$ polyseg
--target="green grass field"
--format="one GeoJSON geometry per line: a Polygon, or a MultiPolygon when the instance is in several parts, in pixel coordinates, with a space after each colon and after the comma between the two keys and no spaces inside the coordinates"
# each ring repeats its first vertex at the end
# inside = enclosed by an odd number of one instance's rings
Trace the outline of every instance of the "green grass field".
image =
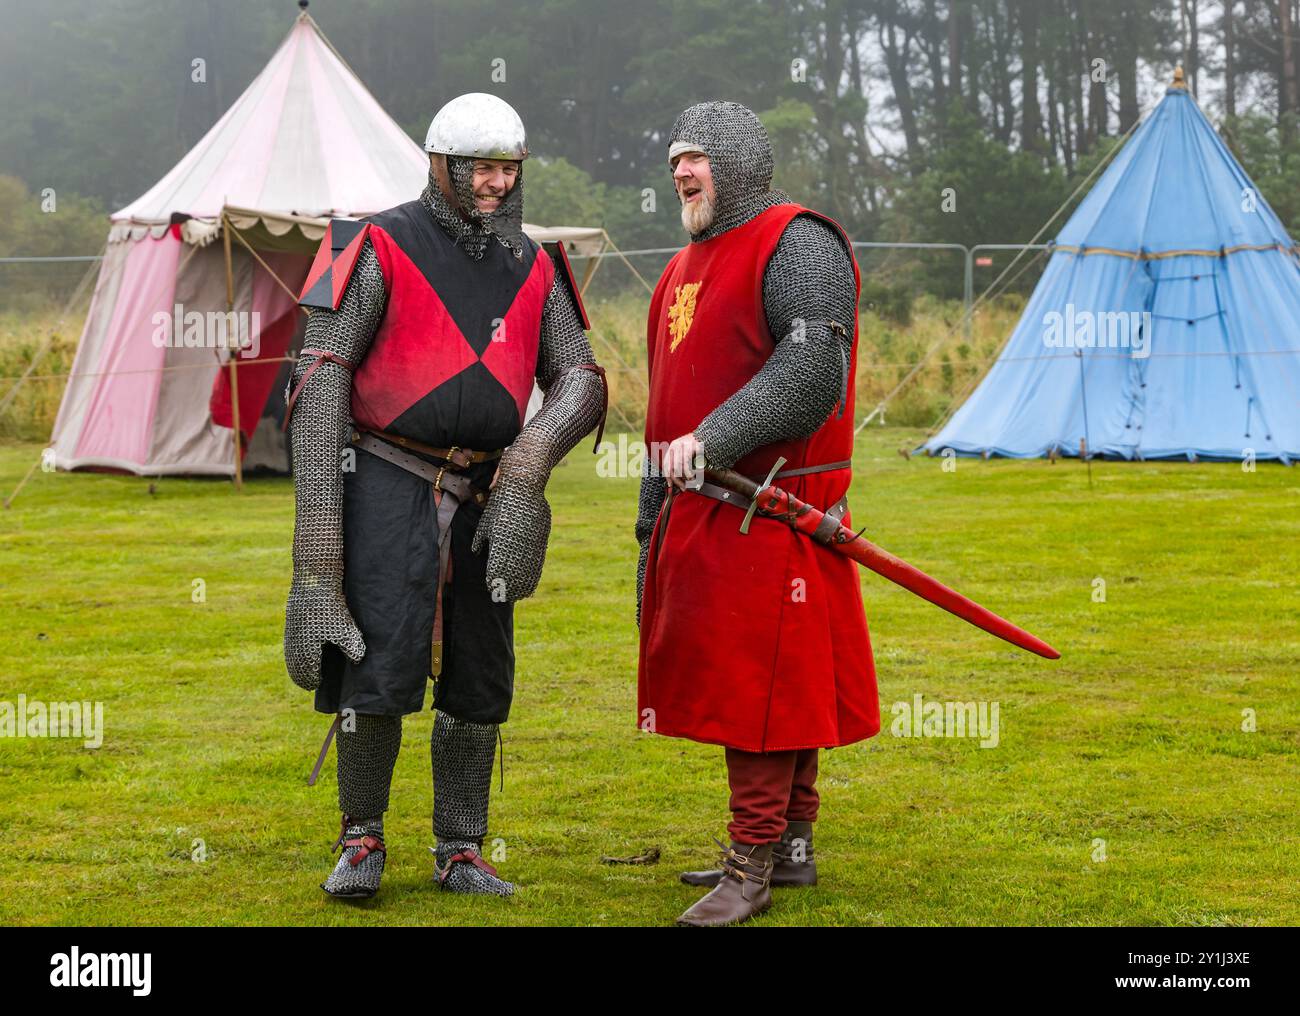
{"type": "MultiPolygon", "coordinates": [[[[103,701],[104,744],[93,751],[70,739],[0,738],[0,924],[668,924],[698,893],[677,883],[677,871],[712,860],[711,835],[724,835],[727,796],[720,749],[644,734],[636,729],[633,518],[637,479],[598,479],[588,444],[558,469],[549,490],[556,522],[542,590],[517,610],[517,699],[505,736],[505,793],[494,792],[490,836],[505,841],[502,874],[522,887],[511,900],[455,898],[432,888],[428,712],[408,718],[387,825],[389,866],[379,898],[358,907],[329,900],[320,892],[337,826],[333,756],[315,789],[304,785],[327,722],[284,674],[280,645],[293,517],[288,479],[253,479],[242,494],[212,481],[37,473],[0,522],[1,700],[103,701]],[[601,855],[630,855],[661,847],[656,866],[610,866],[601,855]],[[206,602],[191,601],[194,580],[205,583],[206,602]]],[[[863,579],[886,726],[872,741],[823,754],[818,888],[780,891],[763,924],[1300,924],[1300,626],[1294,573],[1300,524],[1300,473],[1277,465],[1094,463],[1092,491],[1082,464],[960,460],[955,472],[895,453],[921,432],[872,427],[859,438],[852,510],[871,538],[1046,638],[1064,653],[1054,664],[1017,651],[866,572],[863,579]],[[920,693],[927,699],[998,702],[1001,741],[892,737],[890,707],[920,693]],[[1094,579],[1105,580],[1106,603],[1094,602],[1094,579]]],[[[34,443],[0,445],[0,487],[7,495],[41,450],[34,443]]]]}

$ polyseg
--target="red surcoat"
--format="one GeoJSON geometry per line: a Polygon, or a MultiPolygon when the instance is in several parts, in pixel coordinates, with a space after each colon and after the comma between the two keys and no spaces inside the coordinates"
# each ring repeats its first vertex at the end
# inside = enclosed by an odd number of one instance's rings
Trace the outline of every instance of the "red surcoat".
{"type": "MultiPolygon", "coordinates": [[[[876,680],[856,565],[778,522],[756,516],[746,536],[738,531],[744,514],[734,507],[688,491],[667,499],[651,540],[643,593],[638,688],[639,723],[644,729],[753,752],[846,745],[874,735],[880,726],[876,680]]],[[[675,438],[692,432],[707,415],[754,377],[776,347],[763,307],[762,277],[784,229],[797,214],[813,214],[795,204],[772,207],[747,223],[708,241],[690,244],[670,261],[653,295],[648,324],[650,391],[645,438],[653,459],[675,438]]],[[[780,455],[788,470],[852,459],[854,386],[848,385],[848,398],[811,437],[757,448],[734,466],[740,472],[760,480],[780,455]]],[[[798,498],[824,509],[834,504],[850,487],[850,467],[777,481],[798,498]]],[[[857,337],[855,319],[850,379],[856,363],[857,337]]]]}

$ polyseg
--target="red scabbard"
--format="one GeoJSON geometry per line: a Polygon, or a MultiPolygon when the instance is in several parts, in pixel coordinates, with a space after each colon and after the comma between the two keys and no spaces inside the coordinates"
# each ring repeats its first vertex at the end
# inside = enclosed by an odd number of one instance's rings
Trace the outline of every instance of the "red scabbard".
{"type": "MultiPolygon", "coordinates": [[[[1059,659],[1060,653],[1042,640],[947,586],[844,526],[839,524],[828,541],[819,540],[832,551],[853,560],[876,573],[979,628],[1019,647],[1048,659],[1059,659]]],[[[826,514],[767,481],[761,485],[731,470],[709,468],[704,475],[710,482],[734,491],[752,499],[757,514],[783,522],[809,538],[813,539],[826,514]]]]}

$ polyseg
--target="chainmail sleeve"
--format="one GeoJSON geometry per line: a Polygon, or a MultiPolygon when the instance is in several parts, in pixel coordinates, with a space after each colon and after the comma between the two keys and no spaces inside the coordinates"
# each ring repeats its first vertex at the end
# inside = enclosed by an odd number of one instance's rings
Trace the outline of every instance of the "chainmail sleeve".
{"type": "MultiPolygon", "coordinates": [[[[366,649],[345,602],[343,590],[343,497],[342,452],[350,439],[352,371],[343,365],[304,351],[297,363],[287,391],[299,390],[290,419],[295,502],[293,549],[293,582],[286,610],[285,659],[291,678],[309,690],[319,685],[321,655],[324,642],[337,644],[358,662],[366,649]],[[315,365],[314,370],[299,389],[299,383],[315,365]]],[[[384,312],[386,293],[377,257],[369,240],[365,241],[338,310],[312,309],[306,329],[303,349],[328,352],[356,367],[364,356],[384,312]]]]}
{"type": "Polygon", "coordinates": [[[536,378],[544,394],[543,404],[503,455],[493,493],[475,536],[473,547],[477,553],[486,542],[488,548],[487,579],[489,587],[511,602],[531,596],[540,581],[552,517],[544,493],[551,471],[601,418],[605,402],[604,377],[595,368],[594,356],[565,283],[557,273],[543,310],[536,378]]]}
{"type": "Polygon", "coordinates": [[[754,449],[782,440],[807,438],[821,426],[846,394],[856,305],[853,266],[843,240],[832,227],[815,218],[800,215],[786,227],[762,279],[767,325],[777,340],[776,350],[753,378],[705,418],[695,431],[710,465],[731,466],[754,449]]]}
{"type": "MultiPolygon", "coordinates": [[[[544,394],[543,404],[512,445],[508,457],[512,469],[533,471],[544,468],[546,475],[600,421],[604,402],[604,383],[599,373],[582,367],[595,365],[594,355],[565,282],[557,272],[543,310],[536,382],[544,394]]],[[[503,459],[503,472],[507,464],[503,459]]]]}
{"type": "Polygon", "coordinates": [[[639,546],[636,593],[637,597],[637,621],[639,625],[649,547],[657,520],[667,495],[666,480],[648,457],[643,465],[635,530],[639,546]]]}

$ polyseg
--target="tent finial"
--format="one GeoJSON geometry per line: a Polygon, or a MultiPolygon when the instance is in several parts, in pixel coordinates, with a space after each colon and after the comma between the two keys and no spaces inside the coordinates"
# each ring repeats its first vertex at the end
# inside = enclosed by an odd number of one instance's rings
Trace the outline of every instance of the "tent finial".
{"type": "Polygon", "coordinates": [[[1176,89],[1185,89],[1186,85],[1183,68],[1181,64],[1175,66],[1174,79],[1170,87],[1176,89]]]}
{"type": "Polygon", "coordinates": [[[305,12],[309,5],[309,0],[298,0],[298,5],[301,10],[305,12]]]}

